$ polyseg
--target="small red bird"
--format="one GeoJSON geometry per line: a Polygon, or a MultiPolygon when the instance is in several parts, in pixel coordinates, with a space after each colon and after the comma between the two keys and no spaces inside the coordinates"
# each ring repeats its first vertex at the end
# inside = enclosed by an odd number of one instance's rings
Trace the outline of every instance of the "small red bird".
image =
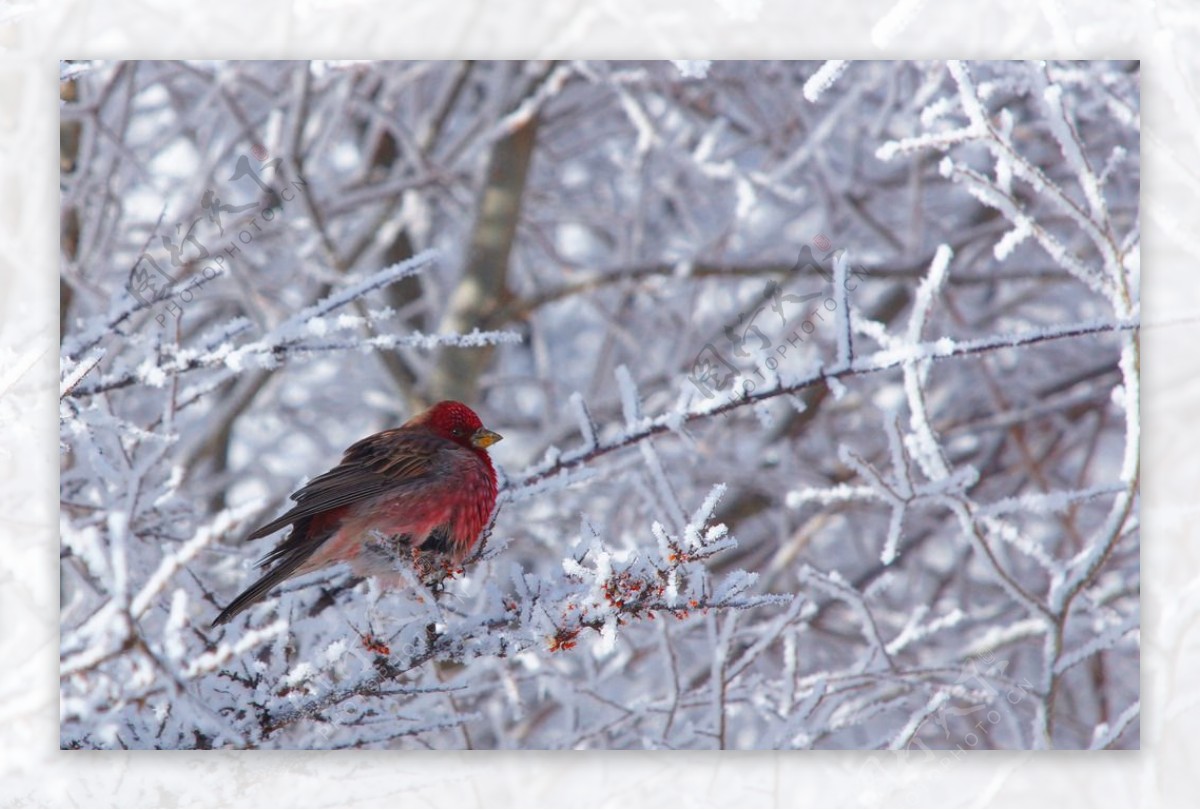
{"type": "Polygon", "coordinates": [[[459,402],[443,401],[396,428],[371,435],[348,448],[338,466],[308,482],[291,496],[297,505],[281,516],[251,533],[248,540],[264,537],[291,524],[291,533],[257,564],[261,567],[275,565],[219,614],[211,626],[222,625],[254,603],[280,582],[336,563],[347,562],[359,576],[394,573],[394,549],[401,546],[446,554],[458,565],[474,547],[493,510],[497,495],[496,475],[486,449],[503,437],[485,428],[474,411],[459,402]]]}

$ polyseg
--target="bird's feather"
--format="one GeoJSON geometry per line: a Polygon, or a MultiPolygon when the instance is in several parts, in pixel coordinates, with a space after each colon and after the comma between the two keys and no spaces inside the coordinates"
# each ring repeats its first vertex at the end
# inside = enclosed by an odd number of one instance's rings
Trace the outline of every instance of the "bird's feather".
{"type": "Polygon", "coordinates": [[[302,519],[375,497],[421,481],[428,476],[438,453],[457,448],[448,441],[435,435],[422,435],[390,430],[367,438],[351,446],[345,453],[341,463],[327,472],[314,478],[290,496],[298,504],[283,515],[255,530],[246,539],[251,540],[266,536],[302,519]]]}
{"type": "Polygon", "coordinates": [[[331,535],[336,529],[336,522],[328,521],[328,525],[314,525],[313,518],[305,518],[298,522],[287,540],[279,545],[260,565],[269,560],[278,563],[242,593],[216,617],[211,626],[215,627],[225,623],[263,597],[276,585],[293,575],[331,535]]]}

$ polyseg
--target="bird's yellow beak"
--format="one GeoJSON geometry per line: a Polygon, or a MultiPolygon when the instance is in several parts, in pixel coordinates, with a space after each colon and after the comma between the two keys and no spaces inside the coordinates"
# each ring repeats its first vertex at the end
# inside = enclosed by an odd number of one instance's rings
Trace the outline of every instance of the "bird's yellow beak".
{"type": "Polygon", "coordinates": [[[499,434],[485,428],[481,428],[472,434],[470,441],[472,445],[478,448],[486,448],[500,441],[503,437],[499,434]]]}

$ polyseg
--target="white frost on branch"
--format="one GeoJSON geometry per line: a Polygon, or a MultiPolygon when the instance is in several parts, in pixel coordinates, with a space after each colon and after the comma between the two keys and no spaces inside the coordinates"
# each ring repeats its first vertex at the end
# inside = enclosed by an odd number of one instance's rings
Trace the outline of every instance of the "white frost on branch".
{"type": "Polygon", "coordinates": [[[709,69],[711,65],[711,60],[672,60],[672,64],[674,64],[682,77],[689,79],[703,79],[707,77],[709,69]]]}
{"type": "Polygon", "coordinates": [[[804,83],[803,92],[805,99],[812,103],[817,102],[823,93],[828,90],[849,65],[846,60],[828,60],[804,83]]]}

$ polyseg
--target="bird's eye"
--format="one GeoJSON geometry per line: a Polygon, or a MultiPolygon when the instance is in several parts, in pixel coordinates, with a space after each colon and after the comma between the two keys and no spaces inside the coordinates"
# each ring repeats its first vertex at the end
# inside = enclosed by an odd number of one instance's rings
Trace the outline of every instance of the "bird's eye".
{"type": "Polygon", "coordinates": [[[460,427],[456,427],[451,430],[453,435],[457,436],[461,436],[463,432],[461,428],[460,427]]]}

